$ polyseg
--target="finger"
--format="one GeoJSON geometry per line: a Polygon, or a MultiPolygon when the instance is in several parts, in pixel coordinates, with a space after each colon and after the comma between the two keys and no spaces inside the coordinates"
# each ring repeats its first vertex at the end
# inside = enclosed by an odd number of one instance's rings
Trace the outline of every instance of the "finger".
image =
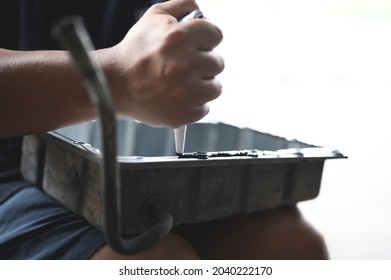
{"type": "Polygon", "coordinates": [[[169,126],[174,128],[191,123],[195,122],[207,115],[209,111],[209,107],[208,103],[204,103],[200,105],[194,105],[181,103],[176,106],[171,107],[170,111],[166,112],[163,118],[165,120],[163,125],[169,126]]]}
{"type": "Polygon", "coordinates": [[[211,79],[205,80],[200,80],[192,86],[190,90],[182,92],[180,97],[178,96],[175,98],[176,102],[171,104],[170,110],[167,119],[169,119],[172,126],[178,126],[196,121],[200,119],[208,113],[209,109],[208,102],[212,101],[220,96],[222,92],[222,86],[219,80],[215,78],[211,79]]]}
{"type": "Polygon", "coordinates": [[[167,14],[172,16],[177,19],[181,18],[197,9],[198,9],[198,5],[197,5],[195,0],[170,0],[172,1],[168,1],[161,3],[156,4],[151,7],[150,11],[154,13],[163,14],[167,14]]]}
{"type": "Polygon", "coordinates": [[[220,96],[222,92],[222,85],[220,81],[220,80],[215,77],[214,78],[206,79],[201,80],[197,89],[200,93],[201,92],[207,93],[200,96],[205,97],[205,99],[201,99],[201,102],[198,104],[201,104],[214,100],[220,96]]]}
{"type": "Polygon", "coordinates": [[[192,107],[187,113],[184,118],[180,125],[189,124],[198,121],[204,117],[209,113],[210,109],[209,105],[206,103],[201,105],[192,107]]]}
{"type": "Polygon", "coordinates": [[[209,79],[202,79],[195,82],[189,91],[184,94],[182,104],[187,104],[188,109],[193,107],[202,105],[216,99],[221,95],[222,91],[222,85],[220,81],[216,78],[209,79]]]}
{"type": "Polygon", "coordinates": [[[192,123],[197,121],[201,119],[207,115],[209,113],[210,109],[209,105],[207,103],[202,105],[194,107],[193,106],[192,113],[192,119],[189,120],[189,123],[192,123]]]}
{"type": "Polygon", "coordinates": [[[187,29],[188,33],[187,33],[190,39],[197,48],[201,50],[212,50],[222,42],[223,38],[223,34],[220,28],[215,25],[207,20],[203,19],[195,19],[185,22],[181,22],[178,24],[182,24],[183,28],[187,29]]]}
{"type": "Polygon", "coordinates": [[[211,51],[199,51],[194,63],[194,71],[197,76],[203,79],[209,79],[214,77],[221,73],[224,70],[225,66],[223,57],[219,54],[215,52],[211,51]]]}

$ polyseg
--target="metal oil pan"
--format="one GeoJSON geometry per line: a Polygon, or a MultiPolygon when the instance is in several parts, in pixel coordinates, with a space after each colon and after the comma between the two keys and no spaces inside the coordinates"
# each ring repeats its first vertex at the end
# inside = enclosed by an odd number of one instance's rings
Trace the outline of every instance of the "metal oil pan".
{"type": "MultiPolygon", "coordinates": [[[[99,229],[115,227],[119,222],[122,236],[132,237],[142,233],[155,223],[157,218],[153,211],[158,212],[163,209],[172,215],[172,226],[187,223],[194,223],[216,219],[240,213],[250,213],[292,204],[317,197],[320,189],[323,169],[325,160],[346,157],[338,152],[247,129],[240,129],[224,124],[196,124],[189,126],[187,145],[194,148],[200,143],[199,139],[210,137],[210,131],[237,131],[230,137],[222,137],[226,139],[237,138],[236,145],[219,143],[226,148],[237,148],[239,139],[243,139],[243,135],[251,135],[250,144],[257,147],[256,143],[279,143],[277,150],[256,150],[257,157],[238,156],[232,157],[220,157],[205,159],[180,159],[176,156],[117,156],[117,165],[121,182],[116,197],[103,197],[101,175],[102,153],[87,143],[71,139],[55,132],[25,137],[23,146],[22,173],[25,178],[41,187],[49,194],[75,213],[84,217],[99,229]],[[103,198],[119,201],[116,211],[120,211],[120,218],[104,218],[105,208],[103,198]]],[[[145,135],[145,131],[152,129],[137,123],[139,135],[145,135]]],[[[168,139],[173,144],[173,140],[169,136],[168,139]]],[[[160,133],[167,133],[166,129],[160,133]]]]}

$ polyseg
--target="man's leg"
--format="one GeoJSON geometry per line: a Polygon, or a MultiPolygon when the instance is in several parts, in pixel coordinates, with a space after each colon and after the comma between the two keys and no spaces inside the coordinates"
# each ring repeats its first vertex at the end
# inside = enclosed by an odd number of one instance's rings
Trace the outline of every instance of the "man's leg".
{"type": "Polygon", "coordinates": [[[123,256],[113,251],[105,242],[103,233],[89,224],[85,219],[74,214],[43,192],[25,182],[24,187],[11,192],[13,184],[0,185],[0,198],[4,197],[0,206],[0,259],[119,259],[198,259],[199,257],[194,249],[180,236],[171,234],[161,240],[141,253],[127,256],[123,256]]]}
{"type": "Polygon", "coordinates": [[[305,221],[297,207],[285,207],[277,209],[249,215],[239,215],[231,218],[220,228],[214,229],[213,234],[208,246],[203,253],[203,257],[209,259],[312,259],[328,259],[328,254],[324,239],[312,226],[305,221]]]}
{"type": "Polygon", "coordinates": [[[199,259],[199,257],[195,250],[186,240],[179,236],[175,234],[170,234],[165,237],[152,246],[141,252],[136,254],[128,255],[122,255],[115,252],[110,248],[107,244],[100,248],[96,253],[92,255],[91,259],[94,260],[102,259],[111,260],[124,260],[128,259],[149,260],[171,260],[182,259],[186,260],[191,259],[199,259]]]}
{"type": "Polygon", "coordinates": [[[328,259],[328,252],[323,237],[309,224],[304,219],[296,206],[289,206],[253,214],[247,214],[237,215],[227,218],[195,224],[180,225],[174,229],[189,241],[197,251],[202,259],[315,259],[328,259]]]}

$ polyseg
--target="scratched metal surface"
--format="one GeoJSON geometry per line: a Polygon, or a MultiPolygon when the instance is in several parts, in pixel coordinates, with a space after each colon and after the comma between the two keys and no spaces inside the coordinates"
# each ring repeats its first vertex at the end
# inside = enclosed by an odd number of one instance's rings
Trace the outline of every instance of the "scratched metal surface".
{"type": "MultiPolygon", "coordinates": [[[[343,154],[295,141],[290,141],[283,138],[246,129],[245,134],[251,132],[254,139],[261,140],[257,147],[280,147],[274,151],[269,150],[259,151],[259,157],[249,157],[243,156],[230,158],[192,159],[179,159],[175,156],[118,156],[121,178],[121,198],[125,217],[122,221],[125,234],[133,235],[143,231],[153,221],[143,218],[146,204],[153,202],[159,204],[173,215],[174,225],[204,221],[228,216],[237,213],[246,213],[260,211],[315,198],[319,192],[324,163],[325,159],[342,158],[343,154]],[[265,134],[265,141],[259,136],[265,134]]],[[[97,149],[84,142],[76,141],[55,133],[25,137],[22,171],[26,178],[42,186],[45,191],[75,212],[83,216],[98,228],[102,228],[102,210],[100,166],[101,154],[97,149]]],[[[220,123],[218,124],[200,124],[189,128],[189,142],[191,146],[192,133],[202,139],[204,135],[200,131],[218,131],[221,126],[225,132],[228,128],[240,134],[240,129],[220,123]]],[[[159,145],[166,132],[157,128],[154,136],[148,139],[155,139],[155,143],[148,141],[144,145],[159,145]],[[162,132],[163,137],[158,136],[162,132]]],[[[232,146],[224,146],[231,150],[240,147],[239,142],[230,140],[232,146]]]]}

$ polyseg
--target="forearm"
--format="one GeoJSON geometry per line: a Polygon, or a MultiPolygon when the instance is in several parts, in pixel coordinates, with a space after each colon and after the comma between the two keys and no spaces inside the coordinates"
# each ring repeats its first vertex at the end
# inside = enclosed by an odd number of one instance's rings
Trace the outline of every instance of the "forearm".
{"type": "MultiPolygon", "coordinates": [[[[224,68],[224,60],[212,50],[222,41],[222,34],[219,28],[205,20],[194,20],[186,22],[178,22],[177,20],[197,8],[195,1],[185,0],[176,0],[154,5],[127,34],[121,42],[113,47],[92,52],[93,57],[102,68],[107,77],[113,98],[116,114],[124,115],[154,126],[176,127],[199,120],[207,114],[209,110],[207,103],[220,95],[222,90],[221,83],[215,78],[224,68]]],[[[63,126],[95,118],[95,111],[80,78],[67,53],[63,51],[42,51],[20,52],[0,49],[0,138],[16,136],[47,131],[63,126]]]]}
{"type": "MultiPolygon", "coordinates": [[[[0,49],[0,138],[11,137],[34,133],[42,132],[83,121],[95,118],[95,111],[83,86],[80,78],[67,53],[62,51],[36,51],[30,52],[12,51],[0,49]]],[[[105,67],[105,50],[93,56],[105,67]]]]}

